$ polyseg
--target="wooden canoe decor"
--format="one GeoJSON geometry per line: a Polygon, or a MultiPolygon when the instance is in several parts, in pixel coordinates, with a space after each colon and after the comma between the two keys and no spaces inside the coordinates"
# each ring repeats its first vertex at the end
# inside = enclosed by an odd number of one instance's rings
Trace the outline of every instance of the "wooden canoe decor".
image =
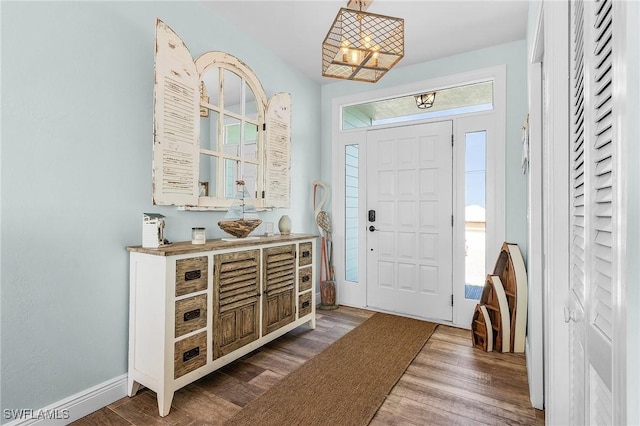
{"type": "Polygon", "coordinates": [[[522,255],[517,244],[512,244],[504,242],[494,268],[493,274],[499,276],[503,285],[507,299],[511,321],[510,326],[510,352],[524,353],[526,332],[528,289],[527,276],[522,255]]]}
{"type": "Polygon", "coordinates": [[[493,351],[493,330],[491,320],[485,305],[477,304],[474,313],[472,323],[472,330],[473,346],[488,352],[493,351]]]}
{"type": "Polygon", "coordinates": [[[486,281],[480,301],[480,305],[485,305],[492,325],[493,333],[494,350],[501,352],[510,352],[510,317],[507,298],[500,277],[495,275],[487,275],[486,281]]]}

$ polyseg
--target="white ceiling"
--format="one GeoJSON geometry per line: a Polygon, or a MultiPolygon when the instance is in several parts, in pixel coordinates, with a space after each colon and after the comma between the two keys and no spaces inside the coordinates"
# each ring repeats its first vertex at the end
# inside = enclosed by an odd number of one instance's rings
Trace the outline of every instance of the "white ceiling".
{"type": "MultiPolygon", "coordinates": [[[[499,44],[526,38],[528,0],[499,0],[495,1],[475,0],[374,0],[367,12],[405,18],[405,57],[398,63],[397,68],[499,44]]],[[[348,0],[212,0],[204,2],[217,13],[287,62],[320,84],[339,81],[321,76],[321,45],[340,7],[346,7],[348,0]]]]}

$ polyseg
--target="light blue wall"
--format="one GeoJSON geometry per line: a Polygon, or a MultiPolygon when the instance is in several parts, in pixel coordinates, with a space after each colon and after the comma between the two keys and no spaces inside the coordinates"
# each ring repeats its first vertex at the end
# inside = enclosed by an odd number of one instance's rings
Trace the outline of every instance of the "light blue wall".
{"type": "Polygon", "coordinates": [[[140,244],[142,212],[158,212],[166,215],[168,240],[189,240],[192,226],[206,226],[208,239],[223,235],[216,225],[223,213],[180,212],[174,207],[160,207],[151,205],[152,112],[155,18],[161,18],[180,35],[195,57],[208,50],[226,51],[245,61],[259,77],[268,95],[281,91],[292,93],[292,208],[260,215],[263,220],[276,222],[285,211],[292,217],[294,232],[317,232],[313,219],[311,186],[319,177],[320,87],[218,17],[214,9],[197,2],[1,2],[2,45],[1,224],[1,409],[40,408],[127,372],[128,298],[128,255],[124,246],[140,244]]]}
{"type": "Polygon", "coordinates": [[[507,242],[518,243],[526,257],[527,252],[527,184],[526,177],[521,170],[521,128],[527,113],[527,85],[526,39],[498,46],[470,52],[424,63],[392,70],[388,73],[376,84],[348,81],[342,81],[322,86],[322,179],[327,182],[331,182],[332,99],[375,90],[400,86],[411,82],[426,80],[498,65],[506,64],[507,77],[506,102],[506,233],[507,242]]]}

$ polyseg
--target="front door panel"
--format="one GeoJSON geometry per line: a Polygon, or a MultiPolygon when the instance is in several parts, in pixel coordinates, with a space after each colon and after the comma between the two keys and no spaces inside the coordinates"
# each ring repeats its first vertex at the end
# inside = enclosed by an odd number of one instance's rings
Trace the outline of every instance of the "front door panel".
{"type": "Polygon", "coordinates": [[[375,210],[375,221],[367,223],[367,306],[374,308],[419,317],[451,321],[452,317],[451,297],[452,293],[452,143],[452,122],[443,122],[368,131],[367,137],[367,212],[375,210]]]}

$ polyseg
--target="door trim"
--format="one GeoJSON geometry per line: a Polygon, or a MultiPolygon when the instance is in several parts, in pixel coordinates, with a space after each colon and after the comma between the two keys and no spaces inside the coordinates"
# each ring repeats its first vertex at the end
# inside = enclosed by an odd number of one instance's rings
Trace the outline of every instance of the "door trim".
{"type": "Polygon", "coordinates": [[[545,1],[542,5],[543,9],[544,50],[543,65],[545,80],[543,119],[543,231],[544,271],[543,275],[544,323],[544,360],[545,368],[544,379],[545,417],[548,424],[570,424],[569,405],[569,365],[568,350],[569,332],[563,316],[564,306],[569,297],[569,168],[569,96],[569,4],[564,2],[545,1]]]}
{"type": "Polygon", "coordinates": [[[529,93],[528,100],[530,114],[529,119],[529,141],[528,194],[528,260],[527,265],[529,289],[528,296],[529,300],[527,334],[525,348],[530,398],[533,407],[544,410],[544,349],[543,340],[544,336],[543,327],[543,259],[544,253],[543,246],[542,207],[543,203],[542,184],[542,163],[543,159],[542,146],[542,121],[543,101],[542,97],[543,83],[542,58],[544,53],[543,34],[543,22],[542,7],[539,8],[536,14],[535,34],[529,47],[530,53],[528,80],[529,93]]]}
{"type": "MultiPolygon", "coordinates": [[[[345,228],[344,208],[344,175],[345,145],[358,144],[364,148],[367,128],[348,130],[341,130],[342,116],[342,107],[354,104],[369,102],[392,97],[405,96],[424,91],[466,84],[490,79],[494,81],[494,109],[489,112],[473,113],[412,122],[409,124],[420,124],[448,120],[453,120],[455,133],[457,120],[467,117],[493,115],[496,138],[494,157],[503,161],[495,161],[495,171],[496,179],[495,186],[499,191],[496,195],[495,203],[498,216],[494,219],[495,223],[500,223],[500,236],[495,236],[504,240],[506,234],[505,205],[505,192],[506,116],[506,64],[439,78],[414,82],[409,84],[365,92],[333,99],[332,104],[332,173],[333,195],[331,213],[335,226],[333,232],[335,266],[338,303],[349,306],[366,308],[366,256],[359,255],[359,283],[345,283],[343,272],[345,268],[344,256],[345,228]]],[[[366,192],[360,186],[359,191],[359,226],[361,230],[365,227],[366,192]]],[[[366,173],[366,150],[360,148],[359,173],[366,173]]],[[[464,233],[464,221],[457,220],[454,229],[454,240],[459,232],[464,233]],[[455,230],[462,225],[462,231],[455,230]]],[[[454,308],[454,320],[450,324],[464,328],[470,328],[470,324],[458,322],[454,308]]],[[[454,161],[454,185],[457,185],[456,176],[459,172],[454,161]]],[[[386,128],[395,126],[376,126],[376,129],[386,128]]],[[[458,208],[454,199],[454,212],[458,208]]],[[[493,256],[488,249],[487,256],[493,256]]],[[[454,278],[454,287],[458,285],[454,278]]]]}

